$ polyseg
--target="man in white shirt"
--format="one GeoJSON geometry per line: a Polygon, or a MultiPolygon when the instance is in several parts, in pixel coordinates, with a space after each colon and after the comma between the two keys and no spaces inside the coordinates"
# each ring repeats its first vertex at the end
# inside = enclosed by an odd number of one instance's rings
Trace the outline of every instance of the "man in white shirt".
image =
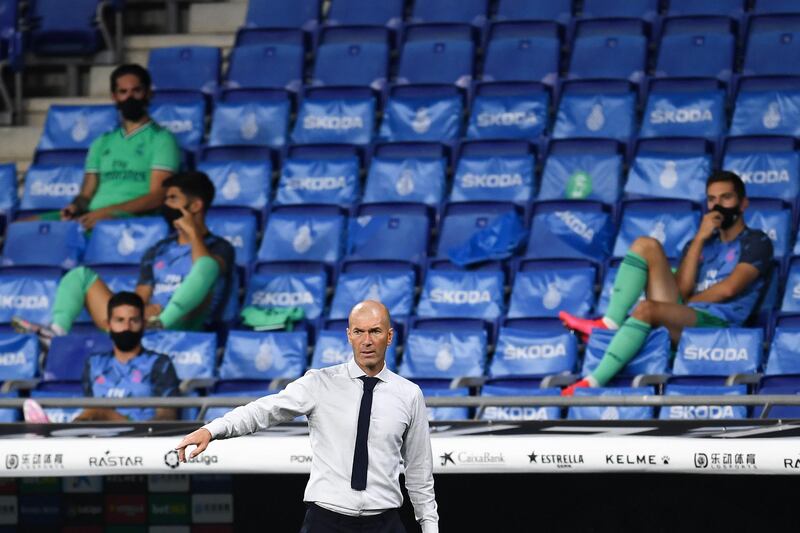
{"type": "Polygon", "coordinates": [[[422,392],[418,386],[390,371],[385,364],[385,352],[393,337],[388,310],[378,301],[365,301],[356,305],[350,313],[347,334],[355,356],[349,362],[318,370],[312,369],[278,394],[264,397],[235,409],[185,437],[177,447],[181,461],[185,461],[186,446],[197,445],[188,457],[193,458],[205,450],[211,440],[245,435],[303,415],[307,415],[313,458],[311,472],[304,498],[309,507],[300,533],[326,533],[358,531],[381,533],[405,532],[397,510],[403,504],[398,475],[404,471],[406,487],[423,533],[438,533],[438,515],[433,486],[432,457],[426,409],[422,392]]]}

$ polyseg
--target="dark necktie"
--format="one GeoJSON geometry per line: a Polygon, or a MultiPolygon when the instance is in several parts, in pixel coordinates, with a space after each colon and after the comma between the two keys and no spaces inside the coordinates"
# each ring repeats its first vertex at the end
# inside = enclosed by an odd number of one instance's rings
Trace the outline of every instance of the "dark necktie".
{"type": "Polygon", "coordinates": [[[367,481],[368,455],[368,450],[367,445],[371,411],[373,396],[373,390],[379,380],[377,377],[360,376],[364,384],[358,419],[357,433],[356,438],[352,473],[351,478],[351,488],[355,490],[365,490],[367,481]]]}

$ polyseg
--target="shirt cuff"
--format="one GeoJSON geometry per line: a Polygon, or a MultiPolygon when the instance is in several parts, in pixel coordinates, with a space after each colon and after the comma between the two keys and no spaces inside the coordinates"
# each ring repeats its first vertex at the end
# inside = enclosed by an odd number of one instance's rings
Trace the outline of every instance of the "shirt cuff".
{"type": "Polygon", "coordinates": [[[211,433],[212,439],[217,439],[223,437],[227,434],[227,426],[225,422],[221,418],[217,418],[209,423],[203,426],[203,428],[208,430],[211,433]]]}
{"type": "Polygon", "coordinates": [[[439,533],[438,523],[430,521],[425,521],[420,524],[421,525],[422,533],[439,533]]]}

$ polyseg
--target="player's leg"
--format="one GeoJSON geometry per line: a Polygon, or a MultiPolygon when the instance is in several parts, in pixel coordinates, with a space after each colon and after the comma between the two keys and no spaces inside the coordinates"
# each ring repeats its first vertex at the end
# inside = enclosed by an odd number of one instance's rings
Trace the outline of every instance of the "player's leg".
{"type": "Polygon", "coordinates": [[[95,324],[99,329],[108,330],[108,303],[113,295],[112,291],[108,287],[103,280],[98,277],[90,286],[86,294],[85,303],[87,309],[95,324]]]}

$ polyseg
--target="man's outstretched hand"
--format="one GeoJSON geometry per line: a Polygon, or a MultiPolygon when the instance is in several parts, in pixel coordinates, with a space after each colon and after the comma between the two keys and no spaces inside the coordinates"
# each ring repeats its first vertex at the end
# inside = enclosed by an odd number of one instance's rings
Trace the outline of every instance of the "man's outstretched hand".
{"type": "Polygon", "coordinates": [[[186,462],[187,459],[185,455],[186,448],[191,445],[197,445],[196,449],[190,453],[189,458],[190,459],[195,457],[204,451],[208,446],[212,439],[211,433],[206,428],[201,428],[185,436],[183,439],[175,449],[179,452],[179,458],[180,462],[186,462]]]}

